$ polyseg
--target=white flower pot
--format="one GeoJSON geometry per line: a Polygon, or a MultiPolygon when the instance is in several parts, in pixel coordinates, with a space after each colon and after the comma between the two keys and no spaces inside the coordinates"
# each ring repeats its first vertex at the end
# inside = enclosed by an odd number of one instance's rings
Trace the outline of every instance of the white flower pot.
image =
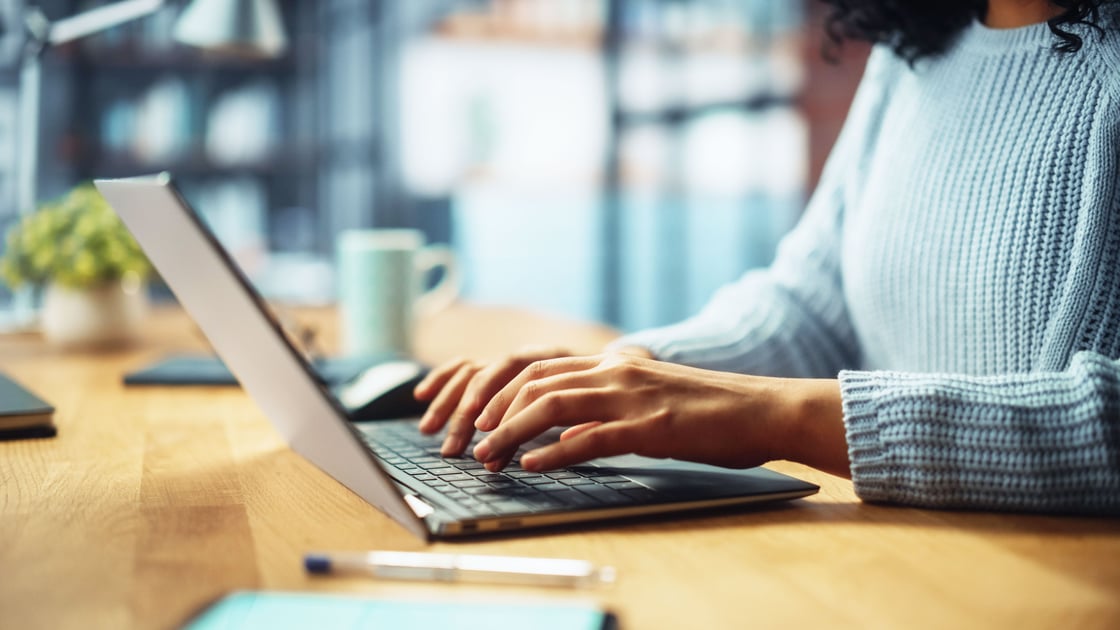
{"type": "Polygon", "coordinates": [[[41,328],[45,339],[52,344],[69,347],[107,348],[129,344],[137,338],[148,309],[147,288],[142,282],[125,282],[117,281],[82,289],[77,289],[51,284],[46,287],[40,318],[41,328]]]}

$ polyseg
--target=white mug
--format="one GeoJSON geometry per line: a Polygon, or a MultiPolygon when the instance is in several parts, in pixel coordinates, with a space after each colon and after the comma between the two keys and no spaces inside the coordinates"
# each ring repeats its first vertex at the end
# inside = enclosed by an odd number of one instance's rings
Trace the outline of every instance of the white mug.
{"type": "Polygon", "coordinates": [[[454,253],[446,245],[426,245],[423,233],[412,229],[363,229],[345,231],[340,234],[337,245],[339,311],[343,354],[353,356],[376,355],[386,353],[407,355],[412,353],[416,317],[433,313],[450,305],[459,295],[459,273],[454,253]],[[426,288],[430,272],[442,268],[442,276],[436,285],[426,288]]]}

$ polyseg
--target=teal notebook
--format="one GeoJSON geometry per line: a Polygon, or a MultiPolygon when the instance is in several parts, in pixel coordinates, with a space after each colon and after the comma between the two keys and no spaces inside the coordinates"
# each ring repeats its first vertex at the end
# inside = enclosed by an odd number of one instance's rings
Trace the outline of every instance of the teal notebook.
{"type": "Polygon", "coordinates": [[[54,407],[4,374],[0,371],[0,439],[12,439],[30,437],[49,437],[57,434],[53,419],[54,407]]]}
{"type": "Polygon", "coordinates": [[[335,630],[432,628],[446,630],[494,630],[498,629],[567,630],[606,630],[617,628],[614,615],[587,604],[448,602],[423,600],[375,599],[352,595],[338,595],[257,591],[245,591],[232,594],[220,600],[185,626],[185,630],[278,630],[319,628],[335,630]]]}

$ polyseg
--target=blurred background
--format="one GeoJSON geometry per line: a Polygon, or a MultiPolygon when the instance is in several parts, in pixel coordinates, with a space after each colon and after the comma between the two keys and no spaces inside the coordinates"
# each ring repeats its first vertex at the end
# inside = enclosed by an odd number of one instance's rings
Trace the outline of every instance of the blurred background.
{"type": "MultiPolygon", "coordinates": [[[[820,58],[822,8],[810,0],[278,0],[289,45],[278,59],[262,60],[212,56],[175,44],[171,32],[184,3],[171,2],[155,14],[43,53],[35,195],[45,201],[90,178],[129,176],[169,170],[260,289],[270,298],[293,303],[327,303],[334,299],[334,242],[340,230],[359,227],[418,226],[431,241],[450,243],[462,260],[465,298],[477,303],[514,305],[634,329],[675,321],[697,310],[716,287],[771,259],[777,240],[796,222],[849,105],[866,50],[847,45],[834,65],[820,58]]],[[[0,231],[18,219],[17,182],[21,56],[26,37],[22,23],[31,3],[54,21],[107,3],[70,0],[0,1],[0,231]]],[[[0,286],[0,313],[12,302],[11,292],[0,286]]]]}

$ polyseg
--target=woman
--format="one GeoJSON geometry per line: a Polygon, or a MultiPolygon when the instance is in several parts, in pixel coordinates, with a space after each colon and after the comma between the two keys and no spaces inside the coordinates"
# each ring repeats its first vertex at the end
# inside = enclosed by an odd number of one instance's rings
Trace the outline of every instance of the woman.
{"type": "Polygon", "coordinates": [[[1120,66],[1116,2],[1021,0],[956,1],[832,0],[831,36],[877,43],[843,131],[802,221],[783,242],[773,265],[720,290],[698,315],[677,325],[625,336],[598,357],[567,357],[557,350],[528,353],[486,366],[460,361],[441,366],[416,388],[416,397],[433,401],[420,429],[431,434],[447,426],[444,455],[462,454],[475,428],[491,432],[472,453],[492,471],[504,468],[519,445],[554,426],[569,426],[560,441],[523,455],[522,467],[542,471],[597,457],[631,452],[743,468],[785,458],[851,478],[861,499],[923,506],[1082,513],[1120,513],[1120,66]]]}

